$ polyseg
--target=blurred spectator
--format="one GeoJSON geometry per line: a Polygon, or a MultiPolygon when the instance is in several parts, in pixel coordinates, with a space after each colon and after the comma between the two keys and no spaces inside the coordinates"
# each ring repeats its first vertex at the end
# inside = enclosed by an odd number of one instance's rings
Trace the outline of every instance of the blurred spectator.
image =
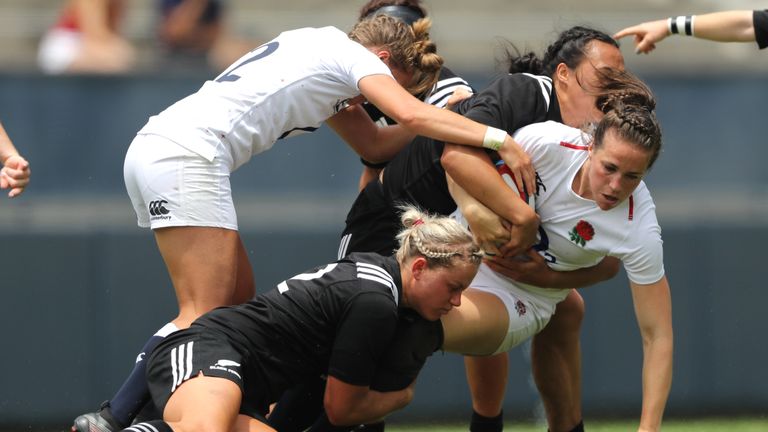
{"type": "Polygon", "coordinates": [[[135,50],[117,31],[124,14],[124,0],[67,0],[54,26],[48,30],[41,40],[38,55],[38,62],[41,69],[47,74],[81,73],[120,73],[131,69],[135,61],[135,50]]]}
{"type": "Polygon", "coordinates": [[[183,65],[198,62],[205,64],[217,71],[223,70],[244,54],[254,48],[257,44],[234,38],[227,31],[224,14],[226,5],[223,0],[156,0],[160,10],[160,21],[158,27],[158,35],[165,51],[167,60],[183,65]]]}

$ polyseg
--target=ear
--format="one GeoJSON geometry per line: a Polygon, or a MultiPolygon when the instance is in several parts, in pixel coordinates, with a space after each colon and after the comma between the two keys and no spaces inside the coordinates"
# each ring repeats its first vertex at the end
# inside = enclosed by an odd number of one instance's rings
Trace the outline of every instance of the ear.
{"type": "Polygon", "coordinates": [[[555,78],[566,85],[570,78],[571,71],[566,64],[561,62],[557,66],[555,72],[555,78]]]}
{"type": "Polygon", "coordinates": [[[389,51],[385,50],[379,50],[375,53],[380,59],[380,60],[387,64],[388,64],[390,57],[391,59],[391,54],[389,51]]]}
{"type": "Polygon", "coordinates": [[[420,256],[415,258],[411,264],[411,272],[414,279],[418,280],[427,269],[427,262],[426,258],[420,256]]]}

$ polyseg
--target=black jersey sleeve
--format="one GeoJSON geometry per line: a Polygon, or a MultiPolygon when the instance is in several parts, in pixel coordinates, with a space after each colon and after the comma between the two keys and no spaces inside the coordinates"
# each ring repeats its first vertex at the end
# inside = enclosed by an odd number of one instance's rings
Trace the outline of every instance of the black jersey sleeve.
{"type": "Polygon", "coordinates": [[[527,74],[506,74],[497,78],[487,87],[471,98],[466,100],[459,104],[458,111],[468,118],[481,123],[504,130],[511,135],[518,129],[529,124],[545,121],[548,116],[554,97],[551,80],[546,77],[527,74]]]}
{"type": "Polygon", "coordinates": [[[343,319],[338,325],[328,367],[328,374],[348,384],[363,386],[370,386],[376,368],[376,364],[392,340],[398,321],[397,307],[391,297],[383,293],[366,291],[361,288],[363,292],[349,300],[343,319]]]}
{"type": "Polygon", "coordinates": [[[755,10],[753,14],[753,22],[756,39],[756,41],[760,49],[765,49],[768,45],[768,10],[755,10]]]}

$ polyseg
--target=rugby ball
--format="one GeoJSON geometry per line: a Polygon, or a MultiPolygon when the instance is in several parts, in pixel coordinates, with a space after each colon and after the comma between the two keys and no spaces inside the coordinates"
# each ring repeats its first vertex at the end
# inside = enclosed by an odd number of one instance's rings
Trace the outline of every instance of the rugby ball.
{"type": "Polygon", "coordinates": [[[515,180],[515,176],[506,164],[502,161],[496,164],[497,170],[507,185],[525,202],[532,208],[535,209],[535,194],[529,193],[524,188],[521,192],[518,187],[515,180]]]}

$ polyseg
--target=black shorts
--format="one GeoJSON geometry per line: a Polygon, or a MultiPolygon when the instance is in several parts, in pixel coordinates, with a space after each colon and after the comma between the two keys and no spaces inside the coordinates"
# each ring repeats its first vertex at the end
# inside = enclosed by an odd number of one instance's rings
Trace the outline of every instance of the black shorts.
{"type": "Polygon", "coordinates": [[[396,236],[401,229],[400,212],[384,195],[382,183],[377,179],[371,181],[359,194],[347,216],[345,229],[343,233],[339,250],[339,259],[353,252],[375,252],[387,256],[392,255],[398,247],[396,236]]]}
{"type": "Polygon", "coordinates": [[[256,418],[262,418],[268,411],[269,401],[258,389],[265,389],[259,378],[247,364],[248,360],[237,350],[218,332],[198,327],[194,327],[173,333],[154,349],[147,363],[147,377],[150,393],[157,408],[162,412],[173,392],[186,380],[197,377],[199,373],[207,376],[224,378],[238,384],[243,395],[240,413],[256,418]]]}

